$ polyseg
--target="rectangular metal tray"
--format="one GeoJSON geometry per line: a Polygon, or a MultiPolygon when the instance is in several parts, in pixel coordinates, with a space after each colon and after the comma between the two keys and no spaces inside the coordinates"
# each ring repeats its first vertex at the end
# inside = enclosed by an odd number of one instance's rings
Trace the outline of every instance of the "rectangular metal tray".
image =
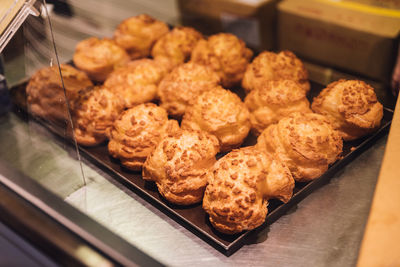
{"type": "MultiPolygon", "coordinates": [[[[341,169],[369,147],[379,138],[386,134],[389,130],[393,114],[392,110],[385,108],[381,126],[376,132],[357,140],[349,142],[344,142],[343,149],[342,158],[329,167],[329,169],[319,178],[306,183],[296,183],[293,196],[289,202],[285,204],[277,200],[270,200],[268,208],[269,211],[264,224],[256,229],[238,234],[232,235],[221,234],[212,227],[208,220],[208,216],[202,208],[201,204],[192,205],[187,207],[177,206],[167,202],[158,192],[155,184],[151,182],[147,182],[143,180],[140,172],[133,172],[126,169],[121,166],[118,160],[114,159],[108,154],[107,145],[106,143],[93,147],[78,146],[83,155],[94,163],[100,168],[108,173],[118,181],[185,227],[196,235],[221,252],[228,256],[232,254],[245,244],[246,237],[272,223],[287,212],[292,207],[298,203],[314,190],[328,182],[335,172],[341,169]]],[[[63,128],[40,119],[31,117],[47,128],[59,138],[65,139],[65,132],[63,128]]],[[[312,97],[317,95],[324,86],[311,82],[311,90],[308,95],[311,103],[312,97]]],[[[23,94],[26,84],[21,84],[13,89],[13,95],[19,95],[23,94]]],[[[256,141],[256,136],[249,135],[242,146],[254,145],[256,141]]],[[[239,88],[234,90],[241,98],[245,97],[243,91],[239,88]]],[[[23,113],[25,110],[22,106],[23,113]]]]}

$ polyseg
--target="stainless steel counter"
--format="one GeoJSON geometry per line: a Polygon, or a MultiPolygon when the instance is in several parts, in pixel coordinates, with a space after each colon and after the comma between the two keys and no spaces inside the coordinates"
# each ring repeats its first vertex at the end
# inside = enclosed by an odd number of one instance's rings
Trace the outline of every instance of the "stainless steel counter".
{"type": "MultiPolygon", "coordinates": [[[[250,236],[248,243],[231,256],[227,257],[125,187],[91,163],[83,159],[83,168],[87,183],[84,185],[76,155],[65,143],[54,140],[51,135],[33,122],[26,123],[12,113],[8,116],[0,117],[0,159],[7,161],[13,167],[28,175],[71,204],[159,261],[170,266],[341,266],[355,266],[376,182],[379,172],[386,144],[386,137],[379,139],[373,146],[358,157],[340,172],[335,174],[330,183],[313,192],[285,215],[257,234],[250,236]]],[[[156,1],[163,4],[152,4],[148,1],[132,1],[131,7],[109,12],[108,5],[117,6],[115,2],[101,1],[100,8],[96,8],[96,16],[90,17],[93,5],[86,1],[71,1],[77,14],[86,20],[53,16],[53,26],[61,61],[69,60],[76,43],[87,35],[95,35],[99,33],[109,35],[122,16],[123,11],[130,15],[132,9],[139,13],[149,11],[135,2],[151,5],[148,9],[165,11],[165,17],[157,13],[158,17],[173,24],[177,21],[174,14],[175,7],[169,3],[175,1],[156,1]],[[109,19],[103,16],[98,16],[99,12],[118,15],[118,19],[109,19]]],[[[129,4],[125,1],[118,1],[125,4],[129,4]]]]}
{"type": "Polygon", "coordinates": [[[206,265],[235,266],[355,266],[359,249],[386,143],[386,137],[379,140],[340,172],[335,174],[330,183],[313,192],[288,213],[259,233],[250,237],[247,244],[229,258],[225,256],[116,181],[111,177],[85,160],[83,166],[87,181],[86,187],[83,183],[78,163],[74,154],[63,142],[57,142],[34,122],[26,123],[13,114],[0,118],[0,159],[6,160],[14,167],[24,172],[67,201],[148,254],[165,264],[172,266],[202,266],[206,265]]]}

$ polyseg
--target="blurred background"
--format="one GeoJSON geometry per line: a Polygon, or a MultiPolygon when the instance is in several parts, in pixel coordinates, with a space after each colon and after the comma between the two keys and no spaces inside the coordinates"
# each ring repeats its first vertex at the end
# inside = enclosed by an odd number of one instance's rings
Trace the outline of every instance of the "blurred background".
{"type": "MultiPolygon", "coordinates": [[[[326,84],[340,78],[360,77],[374,86],[381,101],[393,103],[392,94],[386,95],[390,90],[397,92],[400,69],[394,73],[398,52],[400,21],[400,1],[390,0],[309,0],[305,1],[293,0],[155,0],[148,1],[138,0],[118,0],[114,1],[96,0],[52,0],[47,3],[59,57],[62,63],[71,60],[76,45],[79,41],[91,36],[104,37],[112,37],[114,29],[123,19],[140,14],[146,13],[171,25],[189,25],[208,35],[219,32],[231,32],[243,39],[249,46],[257,51],[268,50],[290,50],[305,61],[312,80],[322,84],[326,84]]],[[[28,44],[36,53],[31,53],[25,49],[24,54],[15,49],[22,49],[22,45],[9,45],[3,53],[6,61],[10,67],[5,70],[10,84],[18,82],[22,77],[15,73],[15,68],[24,62],[27,75],[32,73],[41,60],[36,54],[42,54],[46,60],[49,56],[45,53],[50,53],[49,42],[41,42],[43,35],[49,35],[49,27],[43,27],[43,20],[31,16],[12,42],[28,44]],[[25,60],[17,56],[25,54],[25,60]]]]}

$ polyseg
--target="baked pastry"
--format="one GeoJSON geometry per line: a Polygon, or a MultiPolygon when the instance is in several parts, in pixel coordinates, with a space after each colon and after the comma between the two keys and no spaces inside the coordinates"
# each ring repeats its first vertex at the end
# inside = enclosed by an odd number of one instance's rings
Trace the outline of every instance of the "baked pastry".
{"type": "Polygon", "coordinates": [[[215,165],[204,195],[203,204],[203,208],[209,215],[209,219],[211,223],[218,231],[228,234],[232,234],[253,229],[261,225],[265,220],[267,213],[268,199],[276,198],[286,203],[292,196],[294,185],[294,180],[288,168],[281,162],[275,159],[270,155],[253,147],[246,147],[239,149],[235,149],[217,161],[215,165]]]}
{"type": "Polygon", "coordinates": [[[219,149],[218,141],[215,137],[205,132],[197,131],[181,131],[171,136],[166,137],[160,142],[147,159],[144,164],[142,173],[143,179],[155,182],[161,195],[170,202],[180,205],[188,205],[201,202],[207,182],[210,176],[210,169],[216,161],[215,156],[219,149]]]}
{"type": "Polygon", "coordinates": [[[107,39],[100,39],[93,37],[86,39],[77,44],[73,57],[73,61],[76,67],[86,72],[91,79],[99,82],[103,82],[107,77],[115,68],[128,62],[130,59],[129,55],[125,51],[125,50],[116,44],[113,40],[107,39]]]}
{"type": "Polygon", "coordinates": [[[181,123],[182,129],[203,130],[217,136],[221,146],[220,150],[224,152],[240,146],[243,141],[247,136],[250,129],[249,111],[245,105],[236,94],[233,93],[218,86],[211,90],[204,92],[195,99],[192,105],[187,108],[181,123]]]}
{"type": "Polygon", "coordinates": [[[246,97],[244,101],[250,112],[250,121],[252,126],[252,130],[255,135],[258,135],[271,124],[277,123],[280,119],[291,114],[296,111],[301,112],[311,112],[310,105],[306,97],[306,93],[297,82],[290,80],[278,80],[274,81],[266,81],[265,84],[251,91],[246,97]]]}
{"type": "Polygon", "coordinates": [[[93,146],[101,143],[107,139],[106,133],[113,124],[114,121],[123,110],[123,104],[117,96],[106,88],[101,86],[96,86],[89,90],[80,91],[80,96],[74,106],[72,114],[73,117],[74,133],[76,140],[79,144],[87,146],[93,146]]]}
{"type": "MultiPolygon", "coordinates": [[[[27,101],[30,111],[34,114],[49,120],[56,121],[69,120],[68,110],[64,93],[63,85],[61,80],[58,66],[53,66],[40,69],[32,76],[26,88],[27,97],[27,101]]],[[[71,106],[78,96],[79,91],[87,87],[93,86],[92,82],[84,72],[80,71],[69,65],[61,64],[60,66],[66,95],[71,106]]]]}
{"type": "Polygon", "coordinates": [[[168,120],[167,112],[162,108],[152,103],[146,103],[134,107],[123,112],[115,121],[112,128],[110,128],[108,148],[109,153],[115,158],[120,159],[122,165],[131,170],[140,170],[147,157],[164,136],[172,135],[174,133],[180,130],[178,122],[174,120],[168,120]]]}
{"type": "Polygon", "coordinates": [[[142,14],[137,16],[126,19],[119,24],[114,33],[114,39],[116,43],[120,46],[125,49],[132,59],[137,59],[147,57],[149,56],[152,48],[156,41],[165,34],[169,32],[169,28],[164,22],[157,20],[150,16],[146,14],[142,14]]]}
{"type": "Polygon", "coordinates": [[[130,62],[122,67],[116,69],[109,75],[104,84],[108,88],[123,99],[125,107],[129,108],[135,105],[152,101],[156,97],[158,84],[167,72],[165,66],[151,59],[138,59],[130,62]]]}
{"type": "Polygon", "coordinates": [[[192,53],[191,59],[193,62],[209,66],[222,78],[222,87],[229,88],[239,83],[242,79],[243,75],[250,60],[254,53],[250,49],[246,47],[245,43],[234,35],[229,33],[220,33],[211,36],[206,40],[202,40],[198,42],[192,53]]]}
{"type": "Polygon", "coordinates": [[[375,131],[380,125],[383,114],[383,107],[378,101],[373,88],[369,85],[362,81],[356,80],[339,80],[328,85],[318,96],[314,98],[312,105],[312,110],[315,112],[323,115],[330,119],[335,129],[339,131],[344,140],[353,140],[375,131]]]}
{"type": "Polygon", "coordinates": [[[251,64],[248,65],[242,81],[242,87],[248,92],[263,85],[268,80],[278,80],[283,79],[296,81],[307,93],[310,89],[310,85],[308,79],[308,73],[301,60],[297,58],[295,54],[290,51],[282,51],[278,53],[264,51],[254,58],[251,64]]]}
{"type": "Polygon", "coordinates": [[[177,117],[181,117],[185,113],[186,107],[192,105],[194,98],[205,91],[213,89],[219,84],[220,80],[219,76],[210,68],[205,66],[194,63],[186,63],[177,67],[170,73],[166,75],[159,85],[158,90],[158,95],[161,102],[160,105],[167,110],[170,115],[177,117]]]}
{"type": "Polygon", "coordinates": [[[329,165],[335,162],[339,157],[342,151],[343,143],[342,139],[338,131],[334,130],[329,120],[320,114],[310,113],[302,113],[296,112],[289,116],[282,119],[276,124],[271,125],[263,131],[257,140],[256,148],[272,153],[279,160],[285,163],[289,168],[295,180],[300,182],[312,180],[319,177],[327,170],[329,165]]]}
{"type": "Polygon", "coordinates": [[[189,27],[176,27],[160,38],[155,44],[152,50],[151,54],[154,59],[164,60],[169,63],[171,69],[172,68],[183,63],[187,62],[190,58],[191,53],[194,47],[199,40],[203,39],[202,34],[193,28],[189,27]]]}

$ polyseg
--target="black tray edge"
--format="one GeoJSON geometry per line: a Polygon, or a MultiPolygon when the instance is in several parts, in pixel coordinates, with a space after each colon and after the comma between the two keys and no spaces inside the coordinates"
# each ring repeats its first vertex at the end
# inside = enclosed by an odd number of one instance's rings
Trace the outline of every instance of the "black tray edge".
{"type": "MultiPolygon", "coordinates": [[[[97,157],[89,152],[82,146],[78,146],[80,151],[93,163],[112,177],[117,177],[118,182],[126,186],[155,207],[200,238],[213,247],[225,255],[230,256],[244,245],[245,239],[251,234],[260,231],[277,220],[280,216],[284,215],[287,211],[306,197],[312,192],[323,185],[329,182],[334,173],[348,164],[355,158],[368,148],[372,146],[377,140],[389,131],[393,114],[393,110],[384,107],[385,113],[390,113],[391,117],[389,121],[383,125],[375,132],[369,136],[362,143],[358,145],[356,149],[348,154],[342,159],[331,165],[325,173],[320,177],[309,182],[302,188],[286,203],[278,207],[267,215],[265,223],[257,228],[250,231],[243,232],[232,242],[228,245],[225,245],[221,242],[200,229],[193,224],[184,217],[177,213],[169,206],[155,198],[139,187],[128,181],[116,171],[108,166],[103,165],[97,157]]],[[[57,125],[48,123],[46,120],[32,115],[23,109],[19,109],[19,112],[25,113],[24,116],[31,118],[52,132],[59,140],[64,141],[66,140],[64,131],[60,131],[60,129],[57,125]]],[[[68,144],[72,145],[75,143],[70,139],[68,139],[68,144]]]]}

